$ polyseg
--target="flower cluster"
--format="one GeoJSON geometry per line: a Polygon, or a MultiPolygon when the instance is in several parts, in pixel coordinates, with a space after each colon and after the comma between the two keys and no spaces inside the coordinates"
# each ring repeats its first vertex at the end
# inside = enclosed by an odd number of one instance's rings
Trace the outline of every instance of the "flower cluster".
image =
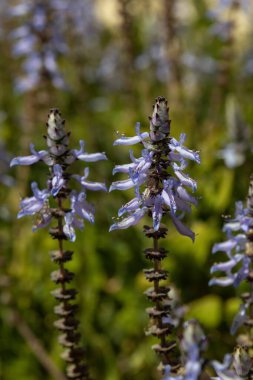
{"type": "Polygon", "coordinates": [[[23,76],[17,79],[16,83],[16,87],[19,92],[23,92],[31,90],[38,86],[38,85],[43,78],[49,78],[53,85],[58,88],[64,87],[64,82],[60,73],[57,62],[57,57],[59,54],[66,53],[67,49],[59,25],[60,16],[56,14],[58,6],[56,1],[43,1],[39,0],[33,1],[23,1],[18,4],[11,7],[9,11],[10,16],[27,21],[12,31],[11,37],[14,41],[13,52],[13,56],[25,58],[22,65],[23,71],[23,76]]]}
{"type": "Polygon", "coordinates": [[[159,229],[161,220],[163,215],[168,213],[179,233],[188,236],[194,241],[195,234],[181,222],[185,213],[190,213],[192,204],[197,206],[197,198],[188,193],[187,188],[194,192],[197,187],[196,181],[190,178],[184,171],[188,164],[188,159],[200,163],[199,153],[188,149],[184,145],[186,135],[182,133],[178,142],[175,138],[169,137],[170,131],[170,121],[168,118],[168,111],[167,102],[163,97],[159,97],[156,101],[152,117],[150,117],[150,133],[146,132],[141,133],[139,122],[136,126],[136,135],[132,137],[119,137],[114,143],[114,145],[130,145],[141,143],[143,147],[140,158],[135,158],[131,149],[130,152],[130,158],[132,162],[130,164],[118,165],[113,169],[113,174],[120,172],[129,174],[129,179],[113,182],[109,190],[126,190],[133,187],[135,190],[135,197],[129,202],[120,208],[118,215],[119,217],[126,216],[111,226],[110,230],[120,229],[124,229],[136,224],[147,214],[151,215],[153,220],[153,227],[156,232],[159,229]],[[144,190],[140,191],[142,185],[144,190]]]}
{"type": "Polygon", "coordinates": [[[217,375],[217,377],[211,378],[217,380],[228,380],[226,379],[235,380],[242,380],[248,377],[250,373],[252,367],[253,361],[249,354],[247,349],[241,346],[237,346],[232,356],[229,354],[225,355],[223,363],[216,361],[212,361],[211,364],[217,375]]]}
{"type": "MultiPolygon", "coordinates": [[[[227,236],[227,240],[221,243],[215,244],[212,251],[213,253],[220,252],[224,252],[226,255],[228,260],[224,262],[214,264],[211,268],[211,273],[220,272],[224,272],[224,276],[215,277],[210,280],[209,285],[227,286],[232,285],[237,288],[243,280],[249,280],[251,283],[251,269],[252,245],[253,219],[252,182],[250,185],[247,206],[245,209],[242,202],[237,202],[236,207],[235,218],[227,221],[224,225],[223,229],[227,236]]],[[[252,291],[244,300],[239,309],[238,313],[234,319],[231,329],[231,333],[234,334],[238,328],[244,324],[247,319],[247,312],[253,301],[253,296],[252,291]]]]}
{"type": "Polygon", "coordinates": [[[221,243],[217,243],[213,246],[212,253],[223,252],[225,253],[228,259],[226,262],[216,263],[211,267],[211,273],[220,272],[224,272],[226,276],[212,278],[209,283],[211,285],[227,286],[232,285],[238,287],[242,280],[246,278],[249,272],[250,259],[245,254],[245,248],[247,240],[246,234],[250,226],[253,222],[253,219],[248,214],[248,209],[243,207],[243,202],[237,202],[236,207],[235,218],[226,222],[224,225],[223,230],[227,236],[227,240],[221,243]],[[241,264],[239,271],[238,268],[239,262],[241,264]],[[233,272],[234,268],[238,269],[233,272]]]}
{"type": "Polygon", "coordinates": [[[200,377],[204,363],[202,356],[203,353],[206,349],[207,345],[207,341],[202,329],[199,324],[196,320],[192,320],[185,322],[184,327],[183,337],[181,343],[181,347],[184,365],[184,373],[176,376],[171,376],[171,369],[169,365],[165,367],[165,375],[163,380],[196,380],[200,377]]]}
{"type": "Polygon", "coordinates": [[[23,157],[17,157],[12,160],[10,165],[31,165],[39,161],[43,161],[50,169],[51,175],[47,183],[47,189],[39,190],[37,182],[32,182],[31,186],[34,196],[21,200],[20,205],[21,210],[18,215],[18,218],[28,215],[36,215],[36,221],[33,230],[47,226],[55,214],[54,208],[50,207],[50,199],[56,199],[60,194],[62,198],[68,198],[70,202],[70,207],[64,211],[64,219],[65,223],[63,229],[64,233],[71,241],[75,241],[75,228],[83,229],[84,225],[83,220],[87,220],[91,223],[94,223],[94,207],[86,201],[87,190],[95,191],[100,190],[106,191],[106,187],[104,183],[88,181],[89,168],[85,168],[83,177],[77,174],[71,174],[67,172],[67,167],[77,160],[88,162],[94,162],[107,159],[105,153],[96,153],[90,154],[85,151],[84,145],[84,141],[80,141],[80,150],[69,149],[69,134],[65,130],[64,122],[58,110],[53,109],[50,112],[47,125],[47,140],[48,150],[36,151],[33,144],[30,145],[31,155],[23,157]],[[76,180],[81,186],[80,192],[68,189],[68,182],[72,179],[76,180]]]}

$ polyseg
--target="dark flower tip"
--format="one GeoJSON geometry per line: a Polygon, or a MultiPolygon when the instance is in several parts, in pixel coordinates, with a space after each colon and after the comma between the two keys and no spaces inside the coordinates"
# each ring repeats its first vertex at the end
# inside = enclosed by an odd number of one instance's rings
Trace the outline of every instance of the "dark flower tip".
{"type": "Polygon", "coordinates": [[[157,97],[156,102],[153,107],[153,112],[152,117],[149,118],[150,122],[150,136],[152,141],[157,141],[162,140],[165,138],[167,138],[170,132],[170,122],[168,115],[169,109],[167,105],[167,100],[163,97],[157,97]]]}

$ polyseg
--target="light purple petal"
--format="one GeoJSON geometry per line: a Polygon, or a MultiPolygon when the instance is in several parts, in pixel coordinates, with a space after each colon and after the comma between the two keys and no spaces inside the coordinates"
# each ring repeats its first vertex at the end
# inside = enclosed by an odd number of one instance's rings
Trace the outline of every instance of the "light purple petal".
{"type": "Polygon", "coordinates": [[[201,362],[199,358],[196,358],[196,360],[187,360],[185,367],[186,374],[185,376],[185,380],[198,380],[200,372],[201,372],[201,362]]]}
{"type": "Polygon", "coordinates": [[[56,163],[53,167],[53,170],[54,176],[52,180],[52,188],[51,192],[54,197],[56,196],[63,186],[64,186],[65,182],[64,178],[62,178],[63,171],[61,165],[57,164],[56,163]]]}
{"type": "Polygon", "coordinates": [[[138,143],[149,137],[149,136],[148,132],[146,132],[140,133],[140,125],[138,122],[136,125],[136,136],[131,137],[127,137],[123,136],[116,140],[115,140],[113,145],[133,145],[138,143]]]}
{"type": "Polygon", "coordinates": [[[234,335],[238,329],[240,327],[243,325],[247,318],[247,306],[243,304],[241,304],[239,310],[232,323],[231,329],[230,331],[232,335],[234,335]]]}
{"type": "Polygon", "coordinates": [[[101,190],[103,191],[107,191],[106,185],[104,183],[88,181],[81,180],[81,182],[80,182],[85,189],[93,191],[97,191],[101,190]]]}
{"type": "Polygon", "coordinates": [[[244,255],[243,257],[242,266],[240,270],[239,270],[235,276],[234,282],[234,286],[237,287],[238,287],[243,280],[246,279],[249,274],[250,270],[250,266],[251,260],[250,258],[244,255]]]}
{"type": "Polygon", "coordinates": [[[194,242],[195,238],[195,233],[182,223],[176,216],[171,213],[171,216],[173,223],[180,234],[190,237],[193,242],[194,242]]]}
{"type": "Polygon", "coordinates": [[[109,232],[110,232],[117,229],[125,229],[129,227],[137,224],[144,216],[147,210],[147,208],[139,208],[133,213],[127,217],[118,222],[114,224],[110,227],[109,232]]]}
{"type": "Polygon", "coordinates": [[[120,208],[118,212],[118,216],[121,217],[124,213],[133,211],[140,207],[141,203],[141,201],[140,199],[136,197],[126,204],[120,208]]]}
{"type": "Polygon", "coordinates": [[[17,165],[31,165],[39,161],[41,159],[36,156],[32,155],[28,156],[18,157],[12,159],[10,163],[10,167],[17,165]]]}
{"type": "Polygon", "coordinates": [[[190,187],[194,191],[196,191],[197,187],[197,183],[187,175],[181,172],[182,171],[175,170],[175,174],[183,185],[190,187]]]}
{"type": "Polygon", "coordinates": [[[76,158],[82,161],[89,162],[95,162],[101,160],[107,160],[105,153],[94,153],[92,154],[85,153],[78,155],[76,158]]]}
{"type": "Polygon", "coordinates": [[[253,218],[250,216],[246,217],[241,218],[241,228],[243,232],[247,233],[249,230],[250,226],[252,226],[253,224],[253,218]]]}
{"type": "Polygon", "coordinates": [[[50,194],[48,190],[47,189],[39,190],[38,185],[35,181],[33,183],[32,181],[31,187],[34,195],[37,199],[41,200],[45,201],[44,200],[48,198],[50,194]]]}
{"type": "Polygon", "coordinates": [[[173,193],[172,189],[168,187],[167,186],[166,191],[164,189],[161,194],[161,195],[165,203],[170,209],[172,213],[175,213],[177,209],[177,207],[173,193]]]}
{"type": "Polygon", "coordinates": [[[182,211],[184,214],[185,212],[189,214],[191,213],[191,207],[188,203],[181,199],[177,196],[175,196],[175,198],[177,209],[178,210],[182,211]]]}
{"type": "Polygon", "coordinates": [[[27,14],[31,8],[31,4],[27,3],[22,3],[14,6],[10,7],[10,9],[8,9],[8,13],[12,16],[16,17],[17,16],[23,16],[27,14]]]}
{"type": "Polygon", "coordinates": [[[217,361],[212,361],[211,364],[215,371],[224,371],[228,369],[232,363],[232,355],[228,354],[226,354],[224,358],[223,364],[217,361]]]}
{"type": "Polygon", "coordinates": [[[131,148],[129,151],[129,155],[132,162],[135,163],[139,163],[142,159],[142,157],[136,158],[135,157],[133,153],[133,151],[131,148]]]}
{"type": "Polygon", "coordinates": [[[183,186],[179,185],[176,190],[180,198],[185,201],[195,205],[196,207],[198,203],[198,202],[197,198],[194,197],[190,195],[187,191],[183,186]]]}
{"type": "Polygon", "coordinates": [[[85,153],[84,146],[84,141],[82,140],[80,140],[80,150],[72,150],[73,155],[79,160],[87,162],[95,162],[101,160],[107,160],[105,153],[95,153],[91,154],[85,153]]]}
{"type": "Polygon", "coordinates": [[[158,230],[160,226],[160,222],[162,217],[162,212],[163,198],[160,196],[156,196],[155,198],[153,210],[152,209],[153,227],[156,232],[158,230]]]}
{"type": "Polygon", "coordinates": [[[241,229],[241,225],[239,220],[232,220],[234,221],[227,222],[224,224],[223,229],[224,232],[229,233],[235,231],[239,231],[241,229]]]}
{"type": "Polygon", "coordinates": [[[44,202],[35,198],[36,197],[29,197],[31,198],[26,198],[21,201],[20,204],[21,211],[18,213],[17,217],[18,219],[26,215],[34,215],[35,213],[40,211],[43,206],[44,202]]]}
{"type": "Polygon", "coordinates": [[[85,142],[82,140],[79,141],[80,146],[80,150],[77,150],[75,149],[72,151],[75,157],[76,157],[82,154],[83,152],[84,154],[85,148],[85,142]]]}
{"type": "Polygon", "coordinates": [[[214,278],[209,281],[208,285],[211,286],[217,285],[223,287],[229,286],[233,284],[234,280],[231,276],[231,278],[225,277],[223,278],[214,278]]]}
{"type": "Polygon", "coordinates": [[[210,272],[211,274],[217,271],[222,271],[226,272],[229,271],[236,266],[239,261],[241,261],[243,256],[241,255],[236,255],[234,258],[228,261],[220,263],[216,263],[211,267],[210,272]]]}
{"type": "Polygon", "coordinates": [[[85,189],[93,191],[98,191],[100,190],[107,191],[106,185],[105,184],[100,182],[86,181],[86,179],[89,175],[89,169],[87,166],[84,170],[84,176],[81,177],[80,175],[72,175],[71,177],[77,180],[85,189]]]}
{"type": "Polygon", "coordinates": [[[87,220],[91,223],[93,224],[94,222],[94,207],[86,201],[86,195],[83,191],[78,194],[74,191],[73,190],[70,197],[71,203],[72,213],[75,217],[77,215],[87,220]]]}
{"type": "Polygon", "coordinates": [[[216,253],[220,251],[223,252],[227,252],[225,253],[230,254],[232,249],[236,246],[236,242],[233,240],[231,239],[224,242],[214,244],[213,248],[212,249],[212,253],[216,253]]]}
{"type": "Polygon", "coordinates": [[[131,178],[130,179],[119,181],[113,182],[110,187],[109,189],[109,193],[110,192],[114,190],[127,190],[131,188],[135,185],[131,178]]]}
{"type": "Polygon", "coordinates": [[[116,165],[113,170],[112,174],[114,175],[114,174],[119,172],[124,173],[129,173],[129,169],[132,168],[133,170],[136,166],[136,164],[134,163],[129,163],[131,164],[116,165]]]}
{"type": "Polygon", "coordinates": [[[199,153],[197,152],[195,152],[187,148],[182,145],[184,142],[186,138],[186,134],[182,133],[180,136],[180,142],[179,142],[174,138],[171,139],[169,144],[169,148],[173,151],[176,150],[182,158],[189,159],[195,161],[199,164],[200,164],[200,160],[199,153]]]}
{"type": "Polygon", "coordinates": [[[94,224],[95,219],[94,218],[94,214],[90,211],[92,210],[88,210],[84,207],[83,206],[79,213],[79,215],[81,215],[84,219],[88,220],[91,224],[94,224]]]}
{"type": "Polygon", "coordinates": [[[46,227],[50,222],[52,218],[52,215],[50,213],[46,212],[40,212],[40,216],[41,220],[34,225],[33,224],[32,231],[33,232],[35,232],[37,229],[41,228],[39,229],[46,227]]]}
{"type": "Polygon", "coordinates": [[[113,145],[133,145],[138,143],[142,141],[148,137],[149,136],[148,132],[145,132],[140,135],[141,136],[125,137],[122,136],[122,137],[116,140],[115,140],[113,145]]]}
{"type": "Polygon", "coordinates": [[[26,37],[19,40],[14,44],[12,51],[14,56],[17,56],[28,55],[32,53],[35,42],[36,44],[36,40],[35,36],[31,35],[27,35],[26,37]]]}
{"type": "Polygon", "coordinates": [[[34,149],[34,144],[30,144],[30,148],[32,155],[28,156],[19,157],[13,158],[10,164],[11,167],[17,165],[29,165],[33,164],[37,162],[47,155],[48,155],[48,152],[43,150],[38,152],[34,149]]]}
{"type": "Polygon", "coordinates": [[[49,193],[47,189],[42,190],[42,191],[38,189],[38,186],[36,182],[32,182],[31,186],[34,196],[25,198],[20,202],[20,205],[21,211],[18,213],[17,218],[20,218],[26,215],[33,215],[41,210],[43,207],[47,198],[49,197],[49,193]]]}
{"type": "Polygon", "coordinates": [[[65,225],[63,227],[63,231],[65,235],[69,238],[71,242],[74,242],[76,238],[75,231],[72,224],[73,222],[73,217],[70,211],[68,214],[67,212],[64,218],[65,220],[65,225]]]}

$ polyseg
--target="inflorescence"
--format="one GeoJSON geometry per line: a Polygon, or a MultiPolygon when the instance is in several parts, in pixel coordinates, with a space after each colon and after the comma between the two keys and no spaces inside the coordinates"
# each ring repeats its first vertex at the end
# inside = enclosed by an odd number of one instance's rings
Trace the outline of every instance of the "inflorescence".
{"type": "Polygon", "coordinates": [[[136,124],[136,136],[130,137],[122,136],[115,141],[113,145],[133,145],[138,143],[142,143],[143,149],[139,158],[134,157],[132,150],[130,152],[131,164],[116,165],[112,173],[114,174],[119,172],[129,174],[129,179],[113,182],[109,190],[126,190],[134,187],[135,191],[135,198],[120,208],[118,214],[119,218],[126,214],[126,216],[111,226],[110,230],[124,229],[136,224],[147,214],[152,215],[153,223],[153,227],[156,232],[159,229],[161,220],[163,215],[169,214],[176,228],[180,234],[188,236],[194,241],[195,233],[182,223],[183,214],[191,212],[191,205],[197,205],[197,198],[189,194],[186,187],[195,192],[197,187],[196,181],[190,178],[184,171],[188,164],[188,159],[200,163],[199,153],[188,149],[183,145],[187,136],[183,132],[180,136],[180,142],[170,136],[170,122],[168,115],[167,101],[163,97],[159,97],[156,101],[150,123],[150,133],[146,132],[140,132],[140,123],[136,124]]]}

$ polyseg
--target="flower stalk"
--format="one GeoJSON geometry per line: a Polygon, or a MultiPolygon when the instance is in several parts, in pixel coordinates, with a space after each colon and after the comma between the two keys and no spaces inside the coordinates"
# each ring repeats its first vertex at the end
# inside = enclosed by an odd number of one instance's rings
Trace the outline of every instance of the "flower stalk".
{"type": "Polygon", "coordinates": [[[168,114],[167,102],[164,97],[158,97],[154,105],[152,117],[150,117],[150,132],[140,132],[140,124],[136,125],[136,136],[130,137],[120,136],[113,145],[129,145],[141,143],[143,147],[141,158],[134,158],[132,150],[129,154],[133,163],[115,166],[113,173],[121,172],[129,174],[129,179],[113,182],[109,190],[124,190],[134,187],[135,191],[135,198],[120,208],[118,213],[119,219],[111,226],[110,231],[118,229],[124,229],[136,224],[146,215],[152,219],[152,226],[144,226],[144,233],[147,238],[152,238],[153,246],[145,250],[145,256],[152,263],[152,267],[144,271],[147,280],[154,285],[144,293],[154,305],[147,309],[151,324],[147,332],[148,335],[155,335],[160,342],[152,347],[161,358],[161,363],[159,367],[164,374],[165,368],[168,364],[175,373],[179,367],[177,344],[173,338],[176,325],[171,305],[172,301],[169,295],[170,288],[160,282],[167,280],[168,272],[162,268],[162,261],[167,255],[167,251],[159,245],[159,239],[165,238],[168,230],[166,226],[162,224],[162,218],[169,215],[178,232],[194,240],[195,233],[182,223],[182,219],[185,213],[190,213],[192,204],[197,205],[197,199],[188,193],[185,187],[196,190],[196,182],[183,172],[187,165],[189,159],[200,163],[199,154],[183,146],[186,135],[181,133],[180,142],[170,136],[170,120],[168,114]]]}
{"type": "Polygon", "coordinates": [[[144,273],[146,278],[149,282],[153,283],[153,287],[149,288],[145,293],[148,298],[155,306],[146,309],[150,319],[150,326],[145,334],[154,336],[159,339],[159,343],[151,346],[161,359],[161,363],[158,368],[163,371],[166,365],[169,365],[173,374],[180,367],[179,354],[176,340],[174,340],[174,330],[173,319],[171,313],[171,299],[169,295],[170,289],[168,285],[163,285],[160,283],[168,279],[168,272],[162,268],[162,260],[166,257],[168,252],[164,249],[159,247],[159,239],[165,238],[168,230],[165,226],[160,226],[158,231],[154,231],[152,227],[144,226],[145,237],[153,239],[153,247],[145,249],[145,256],[147,260],[151,261],[152,265],[151,269],[144,269],[144,273]]]}
{"type": "Polygon", "coordinates": [[[105,153],[98,153],[88,154],[84,148],[84,142],[80,140],[80,150],[69,149],[69,141],[70,133],[65,130],[65,123],[58,110],[52,109],[49,114],[47,125],[47,150],[36,151],[32,143],[30,147],[32,155],[23,157],[16,157],[11,162],[11,166],[18,165],[30,165],[42,160],[49,167],[50,175],[47,181],[47,188],[40,191],[36,182],[32,183],[33,196],[22,200],[20,204],[21,208],[18,218],[28,215],[35,216],[33,231],[48,226],[53,220],[56,224],[50,227],[49,232],[53,239],[58,240],[58,249],[50,252],[52,261],[58,265],[58,269],[52,273],[51,278],[59,287],[51,293],[59,303],[55,308],[55,314],[60,318],[53,324],[61,333],[59,337],[59,342],[65,349],[62,355],[67,364],[67,379],[91,380],[85,360],[85,354],[79,343],[81,337],[78,331],[79,322],[76,316],[77,304],[73,303],[78,292],[73,288],[69,288],[68,284],[73,280],[74,274],[65,268],[65,264],[72,259],[73,251],[65,250],[63,244],[64,240],[76,241],[75,228],[84,229],[84,219],[94,224],[94,207],[86,201],[86,190],[107,190],[104,183],[88,181],[89,169],[85,167],[84,176],[70,173],[69,168],[76,160],[88,162],[93,162],[106,159],[105,153]],[[71,190],[70,182],[74,178],[81,186],[81,191],[71,190]]]}

